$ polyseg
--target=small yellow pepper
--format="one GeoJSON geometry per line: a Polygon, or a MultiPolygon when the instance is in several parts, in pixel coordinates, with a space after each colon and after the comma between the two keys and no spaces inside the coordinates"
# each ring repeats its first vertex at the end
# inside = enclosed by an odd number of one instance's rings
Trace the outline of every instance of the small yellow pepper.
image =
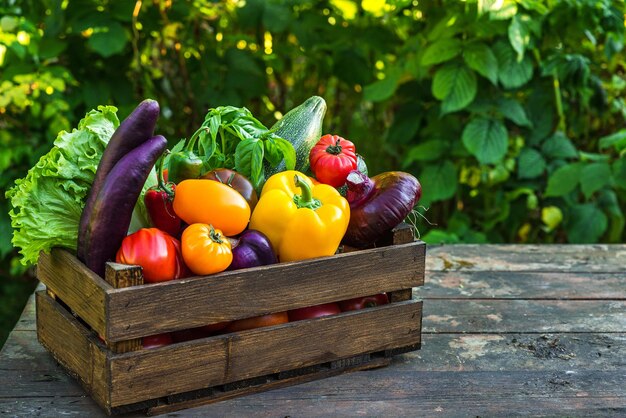
{"type": "Polygon", "coordinates": [[[267,235],[281,262],[298,260],[331,255],[335,253],[346,231],[349,220],[349,204],[333,187],[323,184],[315,185],[306,175],[296,171],[286,171],[271,176],[264,186],[258,203],[251,217],[250,228],[260,231],[267,235]]]}

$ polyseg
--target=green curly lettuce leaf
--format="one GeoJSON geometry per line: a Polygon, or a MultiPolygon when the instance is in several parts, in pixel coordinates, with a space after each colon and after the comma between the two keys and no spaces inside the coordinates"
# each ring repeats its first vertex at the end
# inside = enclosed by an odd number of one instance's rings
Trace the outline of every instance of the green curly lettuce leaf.
{"type": "Polygon", "coordinates": [[[16,180],[15,186],[7,191],[6,195],[13,207],[10,211],[11,223],[14,230],[12,244],[20,249],[23,264],[36,263],[40,251],[49,252],[52,247],[61,247],[76,251],[79,220],[101,156],[111,136],[120,123],[116,113],[118,108],[111,106],[99,106],[97,110],[92,110],[79,122],[78,127],[71,132],[61,131],[55,140],[52,149],[40,159],[36,165],[29,170],[25,178],[16,180]]]}

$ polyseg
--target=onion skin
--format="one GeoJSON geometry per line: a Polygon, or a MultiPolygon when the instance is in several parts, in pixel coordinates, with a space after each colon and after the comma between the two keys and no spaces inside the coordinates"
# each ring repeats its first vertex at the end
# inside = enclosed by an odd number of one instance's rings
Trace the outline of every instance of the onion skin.
{"type": "Polygon", "coordinates": [[[387,232],[402,222],[409,214],[421,196],[421,186],[418,180],[409,173],[397,171],[385,172],[370,178],[354,169],[347,177],[347,183],[348,187],[347,198],[350,204],[350,221],[342,243],[359,248],[369,246],[379,239],[387,232]]]}
{"type": "Polygon", "coordinates": [[[235,241],[232,247],[233,259],[227,270],[234,270],[278,263],[278,260],[270,242],[266,235],[257,230],[246,230],[235,241]]]}

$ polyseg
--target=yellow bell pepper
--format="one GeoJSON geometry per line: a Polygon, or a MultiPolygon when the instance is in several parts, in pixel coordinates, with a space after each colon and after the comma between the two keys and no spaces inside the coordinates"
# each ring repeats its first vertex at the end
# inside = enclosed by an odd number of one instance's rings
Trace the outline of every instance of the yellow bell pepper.
{"type": "Polygon", "coordinates": [[[298,260],[331,255],[335,253],[346,231],[349,221],[350,211],[348,202],[331,186],[324,184],[315,185],[305,174],[295,171],[284,171],[269,178],[264,186],[259,200],[251,216],[250,228],[263,232],[269,239],[281,262],[298,260]]]}

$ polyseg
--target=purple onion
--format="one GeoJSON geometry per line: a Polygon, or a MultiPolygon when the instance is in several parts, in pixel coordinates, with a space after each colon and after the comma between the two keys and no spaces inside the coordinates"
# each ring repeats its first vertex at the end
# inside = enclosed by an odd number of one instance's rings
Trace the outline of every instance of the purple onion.
{"type": "Polygon", "coordinates": [[[232,244],[233,259],[228,270],[234,270],[278,263],[278,260],[270,242],[266,235],[256,230],[245,230],[232,244]]]}
{"type": "Polygon", "coordinates": [[[371,178],[356,170],[352,170],[348,175],[346,181],[348,188],[346,197],[350,205],[350,220],[343,242],[354,247],[365,247],[373,243],[405,219],[419,200],[421,196],[421,185],[415,177],[408,173],[396,171],[381,173],[371,178]]]}

